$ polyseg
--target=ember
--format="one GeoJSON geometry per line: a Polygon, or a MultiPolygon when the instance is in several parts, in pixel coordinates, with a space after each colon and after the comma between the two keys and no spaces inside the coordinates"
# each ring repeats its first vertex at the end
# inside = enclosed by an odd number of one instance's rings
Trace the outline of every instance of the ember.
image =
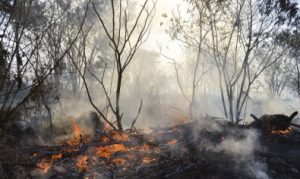
{"type": "Polygon", "coordinates": [[[74,134],[76,138],[80,137],[81,133],[81,129],[77,123],[75,122],[73,122],[72,127],[73,134],[74,134]]]}
{"type": "Polygon", "coordinates": [[[113,131],[112,130],[111,134],[114,139],[118,141],[128,141],[128,137],[129,138],[127,134],[119,132],[113,131]]]}
{"type": "Polygon", "coordinates": [[[274,135],[288,135],[292,134],[293,130],[290,126],[288,129],[284,130],[275,130],[271,131],[271,134],[274,135]]]}
{"type": "Polygon", "coordinates": [[[60,153],[61,154],[56,154],[52,156],[53,161],[54,160],[57,160],[61,158],[62,158],[63,155],[60,153]]]}
{"type": "Polygon", "coordinates": [[[174,139],[170,141],[166,144],[171,145],[175,145],[178,141],[175,139],[174,139]]]}
{"type": "Polygon", "coordinates": [[[76,165],[77,168],[81,173],[86,171],[88,168],[88,156],[80,156],[77,158],[76,165]]]}
{"type": "Polygon", "coordinates": [[[105,136],[101,136],[103,137],[100,137],[100,141],[105,142],[103,143],[107,143],[111,140],[107,137],[105,136]]]}
{"type": "MultiPolygon", "coordinates": [[[[167,176],[167,178],[179,176],[185,177],[189,175],[190,170],[196,173],[197,176],[203,175],[203,178],[209,178],[215,170],[219,171],[226,170],[223,165],[229,162],[234,162],[230,156],[218,153],[212,151],[208,151],[203,155],[198,155],[196,146],[192,140],[189,132],[194,125],[194,123],[180,125],[174,126],[149,134],[144,138],[138,138],[135,134],[114,132],[110,131],[103,133],[92,141],[86,136],[87,142],[82,145],[73,145],[73,143],[63,142],[58,146],[49,146],[41,147],[37,150],[31,153],[30,156],[34,161],[38,161],[36,164],[37,170],[32,171],[39,178],[58,177],[57,172],[61,178],[67,177],[76,176],[84,177],[99,178],[103,173],[104,177],[131,178],[159,178],[167,176]],[[196,172],[200,168],[207,168],[199,173],[196,172]],[[138,165],[138,173],[136,166],[138,165]]],[[[216,134],[213,132],[204,132],[199,134],[200,140],[208,140],[215,145],[220,145],[227,140],[223,137],[232,138],[231,133],[224,132],[216,134]]],[[[284,135],[288,132],[294,135],[290,127],[288,131],[276,131],[276,134],[284,135]]],[[[242,128],[235,132],[242,134],[239,138],[243,138],[244,133],[243,130],[249,130],[242,128]]],[[[246,178],[250,176],[242,174],[246,171],[242,171],[238,174],[246,178]]],[[[75,131],[73,135],[81,138],[82,133],[75,134],[75,131]]],[[[269,143],[274,141],[267,138],[263,138],[269,143]]],[[[215,178],[221,178],[216,171],[215,178]]],[[[235,174],[236,171],[230,169],[231,174],[235,174]]],[[[268,155],[261,152],[257,152],[261,155],[268,155]]],[[[225,125],[221,128],[225,129],[229,126],[225,125]]],[[[279,140],[274,140],[277,146],[279,140]]],[[[270,137],[279,137],[272,134],[270,137]]],[[[81,129],[78,125],[76,128],[81,129]]],[[[247,162],[243,164],[247,165],[247,162]]]]}
{"type": "Polygon", "coordinates": [[[113,154],[117,152],[123,151],[127,151],[127,148],[122,144],[112,144],[114,145],[104,146],[99,146],[97,149],[96,154],[97,156],[105,158],[110,159],[113,154]]]}
{"type": "Polygon", "coordinates": [[[251,114],[251,117],[255,120],[248,126],[261,129],[265,132],[268,133],[277,133],[272,131],[283,131],[288,130],[289,127],[293,118],[299,113],[296,111],[289,116],[283,114],[265,115],[264,115],[259,118],[258,118],[253,114],[251,114]]]}
{"type": "Polygon", "coordinates": [[[45,173],[47,173],[51,167],[52,163],[52,160],[49,161],[48,159],[42,159],[42,161],[40,161],[37,165],[38,169],[39,167],[40,172],[45,173]]]}
{"type": "Polygon", "coordinates": [[[128,161],[126,159],[122,158],[115,158],[117,159],[113,159],[112,162],[113,163],[117,165],[123,165],[128,161]]]}
{"type": "MultiPolygon", "coordinates": [[[[73,121],[72,124],[72,138],[67,141],[66,142],[67,145],[74,146],[79,145],[83,143],[87,143],[90,137],[89,135],[85,134],[83,136],[82,131],[80,127],[77,123],[73,121]]],[[[64,141],[61,143],[65,143],[64,141]]]]}
{"type": "Polygon", "coordinates": [[[142,161],[144,164],[149,164],[155,161],[156,159],[152,157],[144,157],[142,161]]]}

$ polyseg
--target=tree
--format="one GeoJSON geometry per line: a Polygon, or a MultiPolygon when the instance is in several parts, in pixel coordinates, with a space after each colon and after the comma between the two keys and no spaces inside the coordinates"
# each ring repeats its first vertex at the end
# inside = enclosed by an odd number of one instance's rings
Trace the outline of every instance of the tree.
{"type": "Polygon", "coordinates": [[[294,75],[295,71],[290,69],[294,69],[295,65],[295,64],[288,55],[285,55],[275,63],[269,68],[265,71],[265,75],[267,87],[271,96],[271,97],[280,96],[282,95],[284,91],[288,88],[294,75]]]}
{"type": "Polygon", "coordinates": [[[300,57],[299,48],[300,35],[298,31],[299,27],[298,25],[293,29],[295,30],[286,30],[277,35],[277,43],[285,48],[289,49],[288,50],[287,58],[289,59],[290,68],[288,70],[289,74],[290,72],[290,77],[287,86],[288,86],[299,95],[300,95],[300,60],[299,55],[300,57]]]}
{"type": "MultiPolygon", "coordinates": [[[[188,43],[189,47],[193,46],[194,38],[187,38],[195,33],[200,37],[207,33],[207,37],[202,43],[202,50],[210,54],[216,68],[217,72],[221,100],[225,117],[231,122],[235,124],[241,122],[241,115],[246,108],[251,89],[257,80],[264,71],[278,61],[286,52],[286,48],[278,46],[275,42],[277,34],[281,33],[283,24],[288,25],[295,22],[293,15],[295,12],[294,3],[284,4],[280,1],[244,0],[228,1],[204,1],[188,0],[187,3],[192,6],[192,10],[196,9],[206,13],[207,20],[203,20],[198,16],[193,16],[197,20],[185,20],[189,22],[195,21],[199,23],[191,23],[203,28],[204,32],[200,30],[196,31],[187,31],[182,35],[188,43]]],[[[185,25],[176,20],[177,25],[172,28],[176,32],[184,32],[180,30],[185,25]]]]}
{"type": "Polygon", "coordinates": [[[218,70],[220,84],[220,88],[225,117],[233,123],[238,123],[241,121],[240,116],[247,102],[251,88],[256,80],[261,74],[266,69],[274,63],[285,52],[272,45],[264,43],[269,40],[272,41],[272,35],[277,33],[279,29],[277,16],[275,12],[266,14],[262,13],[258,13],[261,8],[261,1],[243,0],[240,1],[236,1],[226,5],[223,4],[220,6],[214,4],[210,4],[207,6],[210,10],[211,14],[210,24],[212,32],[211,34],[212,40],[212,48],[214,60],[218,70]],[[217,10],[227,12],[226,20],[223,23],[224,15],[220,14],[217,10]],[[262,50],[267,50],[267,53],[266,53],[262,50]],[[281,53],[275,53],[279,51],[281,53]]]}
{"type": "MultiPolygon", "coordinates": [[[[191,68],[192,66],[191,80],[188,80],[189,84],[189,88],[191,92],[189,96],[189,92],[185,90],[182,82],[183,80],[179,77],[183,75],[179,73],[180,69],[178,64],[175,59],[173,59],[163,54],[167,58],[172,61],[174,65],[175,73],[178,85],[183,96],[189,103],[189,114],[191,119],[195,119],[195,115],[196,107],[195,103],[196,99],[196,95],[199,86],[204,75],[207,73],[208,69],[205,65],[207,62],[204,57],[206,54],[205,44],[207,40],[210,31],[208,26],[209,25],[203,22],[208,21],[208,10],[205,5],[205,1],[188,1],[190,6],[188,7],[186,17],[182,17],[182,15],[179,9],[177,9],[177,13],[173,12],[170,18],[170,24],[168,28],[167,27],[167,32],[173,40],[177,40],[191,50],[192,49],[196,51],[196,54],[192,63],[191,68]]],[[[166,14],[162,15],[167,18],[166,14]]]]}
{"type": "Polygon", "coordinates": [[[85,20],[82,21],[78,31],[74,32],[71,40],[62,47],[62,51],[56,62],[52,64],[49,59],[45,58],[45,49],[46,35],[52,24],[60,18],[62,17],[62,14],[57,14],[48,7],[52,4],[50,3],[39,1],[24,1],[23,0],[10,2],[10,10],[0,15],[1,19],[1,30],[3,34],[1,34],[1,49],[2,53],[1,64],[1,73],[0,92],[0,98],[1,110],[0,121],[1,125],[0,128],[6,128],[7,123],[13,120],[17,121],[17,118],[11,118],[18,110],[23,112],[26,110],[20,110],[20,109],[32,104],[31,102],[37,98],[43,100],[47,83],[48,78],[53,72],[66,55],[76,40],[81,30],[85,20]],[[2,55],[4,51],[6,55],[2,55]]]}
{"type": "MultiPolygon", "coordinates": [[[[155,10],[155,2],[150,3],[150,1],[146,0],[141,3],[138,3],[134,6],[140,6],[136,13],[131,10],[132,4],[128,1],[117,1],[111,0],[109,9],[111,12],[110,18],[106,18],[104,14],[99,11],[95,2],[91,2],[92,6],[106,37],[109,41],[109,45],[112,51],[112,57],[114,60],[114,67],[113,74],[116,70],[116,82],[112,74],[111,81],[115,83],[115,98],[112,98],[108,91],[107,87],[104,81],[106,78],[107,63],[106,62],[102,74],[98,75],[93,72],[86,64],[85,67],[93,78],[101,85],[108,103],[108,107],[115,116],[116,122],[110,122],[101,110],[95,104],[91,96],[87,81],[83,73],[80,72],[80,76],[82,77],[89,99],[92,105],[102,118],[113,128],[120,131],[124,131],[122,120],[123,115],[120,104],[123,78],[124,73],[140,47],[145,41],[147,39],[153,17],[155,10]],[[116,123],[117,126],[113,125],[116,123]]],[[[74,63],[78,71],[81,69],[74,63]]],[[[143,103],[141,101],[140,110],[143,103]]]]}

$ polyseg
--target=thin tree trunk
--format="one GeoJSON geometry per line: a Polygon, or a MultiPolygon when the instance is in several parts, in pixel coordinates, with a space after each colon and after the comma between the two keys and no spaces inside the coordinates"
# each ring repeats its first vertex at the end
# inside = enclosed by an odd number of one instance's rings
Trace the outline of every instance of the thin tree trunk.
{"type": "Polygon", "coordinates": [[[120,114],[120,97],[121,93],[122,77],[122,71],[118,71],[117,87],[116,92],[116,114],[118,129],[121,131],[123,131],[123,128],[121,120],[122,120],[122,114],[120,114]]]}

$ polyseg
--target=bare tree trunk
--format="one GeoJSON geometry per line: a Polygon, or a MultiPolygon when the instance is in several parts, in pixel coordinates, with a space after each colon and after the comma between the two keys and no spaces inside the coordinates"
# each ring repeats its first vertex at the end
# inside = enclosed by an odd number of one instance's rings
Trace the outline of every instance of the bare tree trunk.
{"type": "Polygon", "coordinates": [[[137,14],[133,19],[129,19],[130,10],[124,7],[124,4],[120,0],[117,6],[114,0],[110,0],[111,18],[110,25],[104,21],[103,14],[100,14],[95,6],[95,2],[92,2],[93,8],[98,18],[107,38],[108,38],[110,42],[110,46],[114,55],[114,61],[116,64],[117,73],[116,92],[116,98],[114,106],[111,101],[112,100],[108,93],[103,81],[104,73],[101,80],[94,74],[90,72],[93,77],[99,82],[103,89],[108,102],[108,106],[111,110],[115,116],[118,130],[123,131],[122,119],[123,115],[120,104],[121,98],[121,92],[123,73],[132,60],[140,46],[144,43],[147,38],[150,29],[150,25],[153,19],[153,15],[155,11],[156,2],[153,1],[152,7],[149,7],[149,0],[144,0],[137,14]],[[107,28],[112,24],[112,30],[107,28]],[[128,21],[133,20],[132,24],[128,21]]]}
{"type": "Polygon", "coordinates": [[[118,70],[117,82],[116,97],[116,114],[118,129],[121,131],[123,131],[122,121],[121,123],[122,117],[124,115],[120,114],[120,97],[121,93],[122,79],[122,71],[120,71],[118,70]]]}

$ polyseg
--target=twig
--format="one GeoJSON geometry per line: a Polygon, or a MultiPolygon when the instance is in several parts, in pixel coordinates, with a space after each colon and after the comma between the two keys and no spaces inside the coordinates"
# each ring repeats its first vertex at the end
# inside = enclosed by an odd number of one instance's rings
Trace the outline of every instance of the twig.
{"type": "Polygon", "coordinates": [[[143,100],[141,100],[140,104],[137,115],[133,121],[131,125],[130,131],[131,130],[132,130],[140,114],[142,108],[143,102],[143,100]]]}

